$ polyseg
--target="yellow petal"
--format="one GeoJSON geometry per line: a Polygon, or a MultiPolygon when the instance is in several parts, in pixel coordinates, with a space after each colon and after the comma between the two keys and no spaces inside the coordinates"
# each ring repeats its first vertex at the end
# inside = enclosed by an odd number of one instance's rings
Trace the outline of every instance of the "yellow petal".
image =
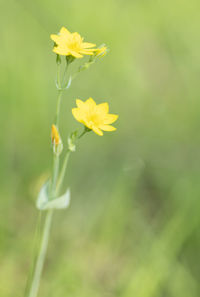
{"type": "Polygon", "coordinates": [[[83,108],[85,104],[82,100],[78,99],[76,99],[76,104],[79,108],[83,108]]]}
{"type": "Polygon", "coordinates": [[[116,128],[110,125],[101,125],[99,126],[101,130],[102,129],[104,131],[115,131],[116,129],[116,128]]]}
{"type": "Polygon", "coordinates": [[[72,33],[72,35],[73,39],[77,41],[82,42],[83,39],[78,32],[76,32],[72,33]]]}
{"type": "Polygon", "coordinates": [[[104,124],[111,124],[115,122],[118,118],[120,116],[113,114],[107,114],[104,119],[104,124]]]}
{"type": "Polygon", "coordinates": [[[77,121],[82,122],[83,120],[83,114],[80,110],[79,108],[73,108],[72,111],[72,113],[74,117],[77,121]]]}
{"type": "Polygon", "coordinates": [[[103,132],[98,128],[94,126],[93,125],[92,129],[97,135],[102,136],[103,134],[103,132]]]}
{"type": "Polygon", "coordinates": [[[91,113],[96,107],[96,104],[94,100],[90,97],[90,98],[86,100],[85,105],[86,103],[86,107],[87,105],[91,113]]]}
{"type": "Polygon", "coordinates": [[[70,50],[70,54],[76,58],[81,58],[84,56],[75,51],[70,50]]]}
{"type": "Polygon", "coordinates": [[[60,36],[53,34],[51,34],[50,37],[54,42],[58,44],[60,40],[60,36]]]}
{"type": "Polygon", "coordinates": [[[108,103],[101,103],[103,104],[98,104],[97,107],[97,112],[101,113],[106,114],[109,112],[109,107],[108,103]]]}
{"type": "Polygon", "coordinates": [[[81,54],[88,55],[94,55],[94,52],[93,51],[88,49],[89,50],[83,49],[81,50],[79,50],[80,55],[81,54]]]}
{"type": "Polygon", "coordinates": [[[64,55],[67,56],[71,54],[69,52],[68,49],[62,48],[58,46],[56,46],[55,48],[54,46],[53,52],[54,52],[60,55],[64,55]]]}
{"type": "Polygon", "coordinates": [[[108,47],[104,46],[100,48],[99,47],[96,51],[96,54],[97,56],[101,55],[102,57],[106,54],[107,48],[108,47]]]}
{"type": "Polygon", "coordinates": [[[62,27],[60,31],[60,35],[71,35],[71,33],[64,27],[62,27]]]}
{"type": "MultiPolygon", "coordinates": [[[[84,115],[84,118],[88,116],[90,113],[91,108],[90,105],[85,102],[81,101],[83,100],[77,99],[76,98],[76,102],[77,106],[84,115]]],[[[92,110],[93,112],[93,109],[92,110]]]]}
{"type": "Polygon", "coordinates": [[[91,48],[96,46],[96,44],[85,42],[84,43],[83,41],[82,46],[84,49],[91,48]]]}
{"type": "Polygon", "coordinates": [[[92,53],[96,51],[96,49],[92,49],[88,48],[90,49],[84,48],[81,47],[80,50],[81,51],[88,53],[86,52],[91,53],[92,53]]]}

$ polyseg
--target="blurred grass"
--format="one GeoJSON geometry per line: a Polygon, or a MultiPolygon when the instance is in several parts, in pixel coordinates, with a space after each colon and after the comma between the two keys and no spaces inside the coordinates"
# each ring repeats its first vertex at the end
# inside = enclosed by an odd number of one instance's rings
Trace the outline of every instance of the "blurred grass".
{"type": "Polygon", "coordinates": [[[104,296],[143,297],[200,297],[199,233],[200,221],[200,187],[199,178],[200,156],[200,138],[199,129],[200,121],[199,80],[200,65],[199,18],[200,1],[195,0],[189,1],[105,1],[95,2],[90,0],[58,1],[3,0],[1,4],[0,32],[1,36],[0,75],[1,114],[0,123],[2,127],[0,153],[1,170],[0,246],[0,296],[22,296],[33,250],[33,236],[37,214],[34,205],[39,186],[51,169],[50,127],[54,117],[56,94],[54,83],[55,75],[55,57],[51,51],[52,45],[49,35],[58,31],[62,25],[83,35],[86,40],[100,44],[104,42],[110,46],[109,54],[86,72],[80,75],[64,98],[62,106],[62,120],[61,131],[66,144],[67,134],[78,125],[70,115],[76,97],[85,99],[91,96],[99,102],[109,101],[112,112],[120,115],[117,125],[117,132],[100,137],[91,134],[84,138],[70,161],[66,184],[71,185],[72,203],[68,211],[58,212],[55,216],[50,244],[41,287],[40,296],[57,297],[69,296],[94,297],[104,296]]]}

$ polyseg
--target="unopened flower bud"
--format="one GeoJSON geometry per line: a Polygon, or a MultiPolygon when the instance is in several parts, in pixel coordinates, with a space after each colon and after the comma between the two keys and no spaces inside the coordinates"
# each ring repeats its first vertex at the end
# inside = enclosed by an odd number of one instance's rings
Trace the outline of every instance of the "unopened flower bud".
{"type": "Polygon", "coordinates": [[[63,150],[63,146],[62,141],[56,126],[53,123],[51,133],[51,137],[53,148],[54,153],[59,155],[62,151],[63,150]]]}

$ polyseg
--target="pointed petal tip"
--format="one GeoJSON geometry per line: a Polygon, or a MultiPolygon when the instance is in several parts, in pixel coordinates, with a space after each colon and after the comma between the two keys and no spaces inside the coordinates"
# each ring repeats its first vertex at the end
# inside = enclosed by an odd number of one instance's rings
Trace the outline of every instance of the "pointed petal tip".
{"type": "Polygon", "coordinates": [[[80,99],[78,98],[77,97],[76,102],[77,107],[79,103],[83,103],[84,102],[80,99]]]}
{"type": "Polygon", "coordinates": [[[94,106],[95,105],[96,107],[96,103],[92,97],[89,97],[85,102],[85,103],[90,104],[92,104],[94,106]]]}

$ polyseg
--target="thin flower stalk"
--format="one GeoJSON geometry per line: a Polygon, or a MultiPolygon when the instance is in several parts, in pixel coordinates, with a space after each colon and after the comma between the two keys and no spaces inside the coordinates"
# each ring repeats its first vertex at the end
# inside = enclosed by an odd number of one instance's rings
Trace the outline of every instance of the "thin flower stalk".
{"type": "Polygon", "coordinates": [[[28,296],[31,297],[36,297],[38,294],[39,287],[40,281],[41,276],[44,264],[44,262],[48,245],[49,239],[50,230],[52,221],[53,211],[54,210],[49,210],[46,215],[43,232],[42,236],[41,245],[39,253],[35,267],[34,275],[33,277],[31,286],[30,291],[28,296]]]}

